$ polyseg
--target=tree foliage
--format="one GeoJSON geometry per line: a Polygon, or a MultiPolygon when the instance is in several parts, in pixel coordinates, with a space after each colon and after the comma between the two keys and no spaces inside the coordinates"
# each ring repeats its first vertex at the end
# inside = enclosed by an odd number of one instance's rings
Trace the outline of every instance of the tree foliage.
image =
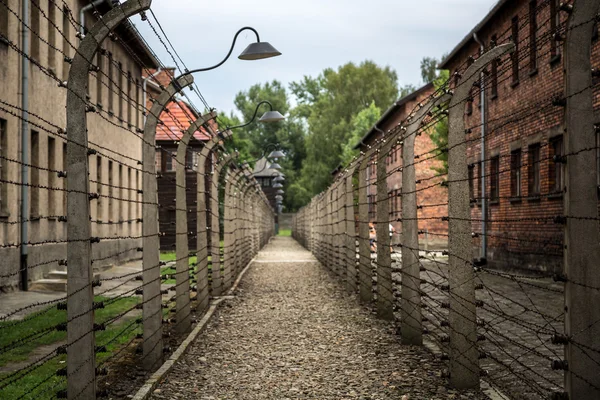
{"type": "Polygon", "coordinates": [[[381,117],[381,109],[372,102],[369,106],[361,111],[353,117],[350,124],[351,128],[348,141],[344,144],[341,159],[341,163],[345,165],[349,163],[360,151],[355,148],[362,138],[373,126],[381,117]]]}
{"type": "Polygon", "coordinates": [[[306,139],[307,156],[302,165],[301,184],[311,196],[325,190],[332,181],[331,171],[337,167],[342,160],[343,149],[351,136],[353,119],[359,112],[373,104],[380,108],[386,108],[398,97],[397,78],[395,71],[388,67],[380,67],[371,61],[365,61],[360,64],[348,63],[335,70],[326,68],[317,78],[306,77],[300,82],[291,83],[290,87],[298,102],[298,114],[306,119],[309,129],[306,139]]]}
{"type": "MultiPolygon", "coordinates": [[[[430,131],[429,135],[436,148],[441,149],[447,149],[448,143],[448,117],[446,114],[437,122],[434,129],[430,131]]],[[[446,88],[449,77],[449,70],[442,70],[437,78],[433,81],[435,89],[446,88]]],[[[436,172],[444,174],[448,172],[448,151],[440,151],[436,157],[443,162],[443,166],[439,168],[433,168],[436,172]]]]}

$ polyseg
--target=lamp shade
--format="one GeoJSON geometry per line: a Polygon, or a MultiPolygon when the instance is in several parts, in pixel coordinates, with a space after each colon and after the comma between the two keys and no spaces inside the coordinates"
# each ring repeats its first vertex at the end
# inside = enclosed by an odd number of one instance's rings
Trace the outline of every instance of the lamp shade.
{"type": "Polygon", "coordinates": [[[285,178],[279,175],[279,176],[276,177],[272,180],[275,182],[281,182],[285,181],[285,178]]]}
{"type": "Polygon", "coordinates": [[[272,187],[278,189],[278,188],[282,188],[283,186],[283,185],[279,183],[275,183],[272,187]]]}
{"type": "Polygon", "coordinates": [[[259,122],[267,123],[278,122],[284,120],[285,120],[285,118],[282,114],[277,111],[268,111],[263,114],[259,120],[259,122]]]}
{"type": "Polygon", "coordinates": [[[282,201],[283,199],[284,198],[280,195],[276,195],[278,196],[275,196],[275,199],[279,201],[282,201]]]}
{"type": "Polygon", "coordinates": [[[270,153],[268,157],[269,159],[273,159],[277,160],[277,159],[285,157],[285,154],[282,152],[278,150],[275,150],[270,153]]]}
{"type": "Polygon", "coordinates": [[[272,163],[269,167],[269,169],[276,170],[281,170],[282,168],[279,164],[275,162],[276,163],[272,163]]]}
{"type": "Polygon", "coordinates": [[[280,189],[276,191],[276,193],[281,195],[285,193],[284,190],[280,189]]]}
{"type": "Polygon", "coordinates": [[[238,56],[239,59],[246,60],[255,60],[269,58],[281,55],[282,54],[271,45],[267,42],[256,42],[248,45],[244,51],[238,56]]]}

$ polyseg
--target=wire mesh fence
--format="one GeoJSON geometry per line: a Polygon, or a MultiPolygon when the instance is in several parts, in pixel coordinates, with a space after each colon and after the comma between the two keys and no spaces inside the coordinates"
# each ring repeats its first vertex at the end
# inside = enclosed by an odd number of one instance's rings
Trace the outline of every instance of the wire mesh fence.
{"type": "Polygon", "coordinates": [[[164,46],[183,64],[154,14],[146,15],[152,1],[86,2],[78,17],[79,3],[72,1],[23,2],[0,0],[0,47],[8,66],[22,65],[29,80],[19,96],[11,80],[3,80],[0,101],[0,288],[57,289],[64,291],[0,299],[0,398],[42,398],[93,399],[111,394],[105,379],[126,358],[150,371],[156,368],[208,307],[210,298],[228,293],[236,276],[273,234],[273,211],[247,165],[237,162],[235,154],[228,154],[222,145],[232,132],[217,132],[216,112],[211,109],[190,76],[182,86],[183,77],[158,80],[156,71],[165,68],[128,18],[140,13],[164,46]],[[175,248],[160,248],[161,222],[174,223],[175,248]],[[182,90],[190,85],[209,111],[202,116],[182,90]],[[169,201],[159,204],[158,188],[167,181],[175,188],[169,201]],[[181,100],[176,95],[186,99],[182,114],[175,115],[167,105],[181,100]],[[155,143],[156,126],[177,149],[155,143]],[[175,211],[174,219],[159,221],[159,210],[175,211]],[[20,97],[31,90],[33,102],[24,107],[20,97]],[[165,158],[172,165],[167,174],[156,161],[165,158]],[[150,81],[155,93],[145,90],[150,81]]]}
{"type": "Polygon", "coordinates": [[[381,317],[395,322],[403,344],[428,345],[449,363],[444,375],[458,388],[486,385],[514,399],[593,398],[600,396],[599,368],[600,364],[599,313],[587,305],[597,302],[600,294],[594,258],[598,251],[598,121],[596,115],[600,87],[592,63],[600,52],[593,35],[598,14],[599,2],[581,0],[560,5],[552,1],[538,1],[526,6],[488,45],[453,62],[449,79],[439,84],[425,86],[409,99],[396,103],[395,116],[377,126],[361,141],[361,154],[337,174],[333,185],[295,215],[293,235],[381,317]],[[521,101],[493,102],[500,96],[508,96],[520,84],[529,90],[521,101]],[[431,139],[447,126],[447,139],[440,144],[431,139]],[[563,57],[564,70],[557,67],[563,57]],[[538,75],[544,84],[534,81],[538,75]]]}

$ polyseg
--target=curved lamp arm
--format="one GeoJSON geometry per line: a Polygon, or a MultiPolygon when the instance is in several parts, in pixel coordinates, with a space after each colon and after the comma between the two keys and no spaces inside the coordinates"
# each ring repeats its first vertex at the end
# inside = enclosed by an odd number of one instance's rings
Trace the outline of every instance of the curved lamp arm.
{"type": "Polygon", "coordinates": [[[253,123],[256,118],[259,109],[262,104],[268,104],[271,112],[272,110],[273,112],[273,107],[271,103],[268,101],[264,100],[264,101],[259,102],[256,107],[254,114],[252,118],[249,122],[239,125],[231,127],[226,128],[231,130],[245,127],[253,123]]]}
{"type": "Polygon", "coordinates": [[[237,31],[235,35],[229,51],[225,58],[220,62],[214,66],[187,71],[183,74],[190,74],[200,72],[208,71],[217,68],[226,62],[231,55],[235,46],[236,41],[240,33],[245,30],[250,30],[254,32],[256,36],[258,42],[260,42],[260,38],[258,32],[254,28],[250,27],[244,27],[237,31]]]}

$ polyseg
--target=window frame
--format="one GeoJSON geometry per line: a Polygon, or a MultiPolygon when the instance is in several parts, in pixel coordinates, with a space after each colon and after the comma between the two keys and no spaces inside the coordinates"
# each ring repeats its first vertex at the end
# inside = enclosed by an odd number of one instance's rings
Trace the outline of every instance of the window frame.
{"type": "Polygon", "coordinates": [[[490,165],[490,189],[489,196],[491,204],[499,202],[500,196],[500,155],[492,156],[489,161],[490,165]]]}
{"type": "Polygon", "coordinates": [[[541,192],[541,180],[540,159],[540,155],[541,147],[539,142],[533,143],[528,146],[528,197],[535,197],[540,196],[541,192]]]}
{"type": "Polygon", "coordinates": [[[564,139],[563,135],[558,135],[549,139],[549,160],[548,167],[549,165],[548,176],[549,194],[560,194],[563,192],[565,183],[564,178],[565,173],[564,169],[564,165],[560,160],[556,162],[553,157],[559,155],[560,157],[564,156],[564,139]],[[560,152],[557,155],[557,150],[560,152]],[[556,147],[558,144],[559,148],[556,147]]]}
{"type": "Polygon", "coordinates": [[[510,161],[511,165],[510,169],[511,189],[511,198],[517,199],[522,197],[522,186],[521,188],[522,180],[522,150],[519,148],[511,151],[511,156],[510,161]]]}

